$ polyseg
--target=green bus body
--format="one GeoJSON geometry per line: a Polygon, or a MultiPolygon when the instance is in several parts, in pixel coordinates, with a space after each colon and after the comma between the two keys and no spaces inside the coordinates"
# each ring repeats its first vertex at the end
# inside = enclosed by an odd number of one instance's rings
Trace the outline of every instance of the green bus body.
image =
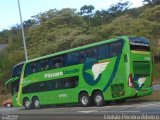
{"type": "MultiPolygon", "coordinates": [[[[25,62],[23,67],[20,79],[19,91],[13,97],[13,101],[14,106],[22,106],[25,98],[29,99],[32,103],[34,97],[38,97],[41,105],[61,104],[70,103],[79,103],[79,95],[84,92],[88,94],[92,98],[97,90],[103,93],[104,99],[105,101],[109,101],[129,98],[138,97],[149,95],[152,93],[152,56],[149,48],[149,44],[144,42],[136,42],[140,37],[133,37],[123,36],[118,38],[107,40],[73,49],[42,57],[31,60],[25,62]],[[62,63],[57,68],[55,62],[62,63]],[[49,66],[46,65],[46,61],[49,66]]],[[[142,40],[146,38],[141,38],[142,40]]]]}

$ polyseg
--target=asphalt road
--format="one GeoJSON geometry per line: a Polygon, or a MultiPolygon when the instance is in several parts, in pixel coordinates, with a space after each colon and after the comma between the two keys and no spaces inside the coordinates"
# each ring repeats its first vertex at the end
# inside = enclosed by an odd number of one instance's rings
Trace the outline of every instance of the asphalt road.
{"type": "Polygon", "coordinates": [[[119,115],[119,117],[122,117],[122,115],[130,115],[141,116],[142,118],[142,115],[151,115],[151,117],[155,117],[156,119],[160,120],[160,102],[153,102],[139,101],[129,100],[129,101],[122,103],[117,103],[115,102],[109,103],[105,106],[101,107],[94,107],[96,106],[90,107],[82,107],[78,105],[57,106],[46,107],[36,110],[34,109],[30,110],[26,110],[23,108],[0,108],[0,112],[2,120],[7,120],[3,118],[9,117],[14,118],[18,118],[14,120],[44,120],[61,119],[70,120],[74,119],[79,120],[83,119],[83,120],[87,119],[86,120],[92,119],[91,120],[103,119],[108,118],[108,115],[119,115]]]}
{"type": "MultiPolygon", "coordinates": [[[[131,119],[135,119],[154,120],[160,120],[160,101],[158,102],[153,102],[141,100],[130,99],[125,102],[121,103],[111,102],[102,107],[94,107],[96,106],[88,107],[82,107],[79,105],[69,105],[63,106],[65,105],[51,106],[46,106],[40,109],[35,110],[37,109],[26,110],[22,107],[16,108],[9,108],[1,107],[0,110],[0,120],[93,120],[116,119],[120,120],[121,119],[127,120],[131,119]]],[[[153,86],[154,91],[155,90],[160,90],[160,84],[159,86],[158,84],[153,86]]]]}
{"type": "Polygon", "coordinates": [[[153,86],[153,90],[160,90],[160,84],[156,84],[154,85],[153,86]]]}

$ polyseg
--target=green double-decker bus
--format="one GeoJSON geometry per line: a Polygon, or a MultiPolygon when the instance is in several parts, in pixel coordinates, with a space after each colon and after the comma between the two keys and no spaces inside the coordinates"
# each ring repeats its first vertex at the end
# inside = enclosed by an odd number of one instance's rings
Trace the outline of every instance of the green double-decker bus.
{"type": "MultiPolygon", "coordinates": [[[[13,99],[14,103],[19,106],[23,106],[27,109],[34,108],[38,108],[42,105],[64,104],[69,103],[76,103],[80,102],[84,106],[89,106],[93,104],[97,106],[102,106],[106,101],[121,100],[128,98],[139,97],[149,95],[152,93],[152,57],[150,49],[149,41],[143,37],[131,36],[122,36],[122,37],[106,40],[99,42],[64,51],[30,60],[24,62],[23,67],[21,71],[20,79],[17,79],[19,87],[18,91],[13,95],[13,99]]],[[[7,82],[8,84],[12,82],[7,82]]]]}

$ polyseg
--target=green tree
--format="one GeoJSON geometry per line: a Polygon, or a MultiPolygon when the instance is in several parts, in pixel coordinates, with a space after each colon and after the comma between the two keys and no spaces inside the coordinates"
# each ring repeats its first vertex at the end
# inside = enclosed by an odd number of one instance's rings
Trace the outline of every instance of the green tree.
{"type": "Polygon", "coordinates": [[[120,2],[116,4],[111,6],[108,10],[109,13],[118,13],[128,9],[130,7],[130,3],[131,2],[127,1],[123,3],[121,2],[120,2]]]}
{"type": "Polygon", "coordinates": [[[85,5],[81,7],[80,10],[79,14],[83,16],[85,21],[87,22],[88,26],[89,28],[90,26],[90,22],[91,18],[93,15],[93,10],[95,9],[94,6],[90,5],[85,5]]]}
{"type": "Polygon", "coordinates": [[[160,0],[143,0],[144,3],[148,5],[160,5],[160,0]]]}

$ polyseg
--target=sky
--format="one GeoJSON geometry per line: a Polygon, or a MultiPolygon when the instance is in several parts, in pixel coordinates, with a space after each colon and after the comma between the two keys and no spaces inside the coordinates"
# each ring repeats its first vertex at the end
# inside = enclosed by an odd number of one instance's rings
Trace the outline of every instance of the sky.
{"type": "MultiPolygon", "coordinates": [[[[22,17],[23,21],[27,20],[31,18],[31,16],[37,15],[38,13],[47,11],[50,9],[54,9],[54,8],[58,9],[67,8],[75,8],[79,11],[80,8],[84,5],[92,5],[94,6],[96,10],[100,10],[104,9],[105,10],[109,8],[110,6],[119,2],[121,2],[128,1],[126,0],[18,0],[20,1],[22,17]]],[[[0,0],[0,31],[2,31],[4,29],[9,29],[13,26],[17,24],[20,24],[20,19],[19,15],[18,6],[17,0],[0,0]]],[[[142,0],[128,0],[129,1],[132,3],[131,7],[138,7],[143,5],[142,0]]]]}

